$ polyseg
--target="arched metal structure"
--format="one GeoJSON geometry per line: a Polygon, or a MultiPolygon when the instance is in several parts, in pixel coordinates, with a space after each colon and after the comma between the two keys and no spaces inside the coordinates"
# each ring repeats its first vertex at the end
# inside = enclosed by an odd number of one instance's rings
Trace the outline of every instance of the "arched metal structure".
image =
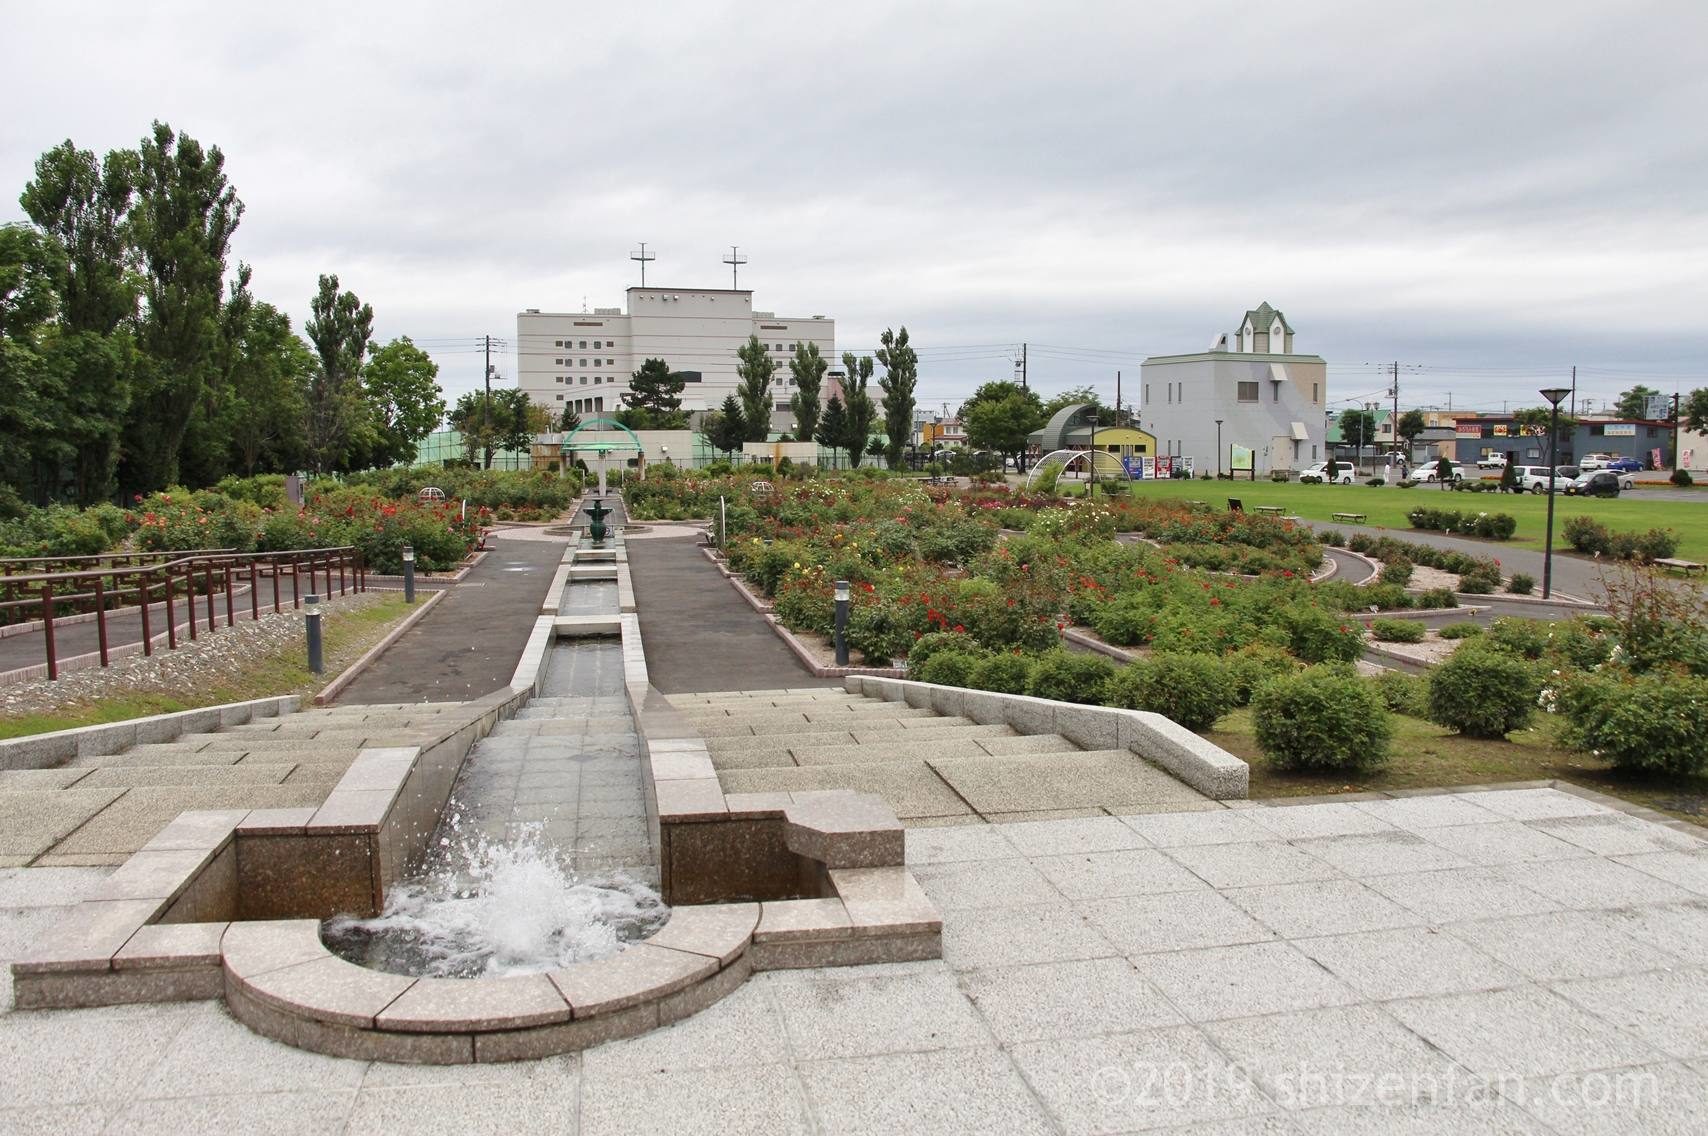
{"type": "Polygon", "coordinates": [[[1077,471],[1088,478],[1093,467],[1099,480],[1130,480],[1130,475],[1118,456],[1101,450],[1062,450],[1054,450],[1037,461],[1028,475],[1025,488],[1030,489],[1041,471],[1052,462],[1061,465],[1063,475],[1077,471]]]}
{"type": "Polygon", "coordinates": [[[614,450],[633,450],[642,461],[642,473],[644,477],[644,447],[635,432],[625,425],[613,419],[601,417],[581,423],[566,435],[560,447],[560,453],[566,456],[583,452],[595,454],[599,460],[598,476],[599,482],[598,489],[601,496],[608,491],[606,481],[606,461],[610,452],[614,450]],[[589,430],[598,431],[620,431],[627,436],[627,440],[595,439],[577,440],[577,436],[589,430]]]}

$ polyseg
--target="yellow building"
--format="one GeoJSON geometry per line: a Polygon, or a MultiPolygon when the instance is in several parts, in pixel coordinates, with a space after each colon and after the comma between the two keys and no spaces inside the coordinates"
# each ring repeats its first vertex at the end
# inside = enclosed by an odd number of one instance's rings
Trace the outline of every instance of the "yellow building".
{"type": "MultiPolygon", "coordinates": [[[[1148,432],[1131,427],[1101,426],[1095,430],[1095,449],[1121,457],[1154,456],[1156,452],[1156,438],[1148,432]]],[[[1067,432],[1064,449],[1089,449],[1093,447],[1093,432],[1089,426],[1067,432]]]]}

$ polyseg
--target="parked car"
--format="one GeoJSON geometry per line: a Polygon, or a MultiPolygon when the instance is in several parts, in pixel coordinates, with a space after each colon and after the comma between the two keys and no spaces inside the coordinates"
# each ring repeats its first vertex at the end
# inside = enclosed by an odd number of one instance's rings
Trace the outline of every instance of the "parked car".
{"type": "Polygon", "coordinates": [[[1628,457],[1621,457],[1609,461],[1603,468],[1618,473],[1634,473],[1643,471],[1645,467],[1640,460],[1628,457]]]}
{"type": "MultiPolygon", "coordinates": [[[[1421,480],[1428,483],[1436,483],[1440,481],[1438,470],[1439,459],[1431,459],[1413,468],[1413,479],[1421,480]]],[[[1457,483],[1463,479],[1464,465],[1450,465],[1451,471],[1448,477],[1449,483],[1457,483]]]]}
{"type": "Polygon", "coordinates": [[[1505,468],[1506,460],[1504,456],[1495,456],[1479,459],[1476,463],[1477,469],[1482,472],[1499,472],[1505,468]]]}
{"type": "Polygon", "coordinates": [[[1584,472],[1592,472],[1606,468],[1611,461],[1616,460],[1617,455],[1605,453],[1591,453],[1579,460],[1580,469],[1584,472]]]}
{"type": "Polygon", "coordinates": [[[1560,465],[1555,467],[1556,475],[1568,481],[1574,480],[1583,472],[1579,466],[1573,465],[1560,465]]]}
{"type": "Polygon", "coordinates": [[[1594,470],[1581,475],[1565,487],[1564,492],[1569,495],[1582,496],[1617,497],[1622,488],[1620,475],[1608,470],[1594,470]]]}
{"type": "MultiPolygon", "coordinates": [[[[1517,466],[1515,469],[1518,491],[1540,494],[1550,491],[1550,467],[1540,466],[1517,466]]],[[[1564,491],[1565,486],[1573,479],[1556,470],[1552,478],[1552,490],[1556,492],[1564,491]]]]}
{"type": "MultiPolygon", "coordinates": [[[[1321,484],[1328,482],[1326,461],[1306,468],[1299,473],[1300,483],[1321,484]]],[[[1352,465],[1348,463],[1336,462],[1337,469],[1333,480],[1335,484],[1350,485],[1354,483],[1355,477],[1352,465]]]]}

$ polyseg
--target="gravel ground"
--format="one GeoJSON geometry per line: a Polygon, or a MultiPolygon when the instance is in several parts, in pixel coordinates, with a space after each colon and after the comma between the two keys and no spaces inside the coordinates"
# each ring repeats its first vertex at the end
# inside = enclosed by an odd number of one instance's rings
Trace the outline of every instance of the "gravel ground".
{"type": "MultiPolygon", "coordinates": [[[[196,691],[227,680],[290,647],[303,648],[304,634],[300,612],[266,614],[257,622],[241,621],[228,628],[222,624],[212,636],[204,632],[192,643],[181,639],[178,650],[158,649],[153,656],[137,656],[115,662],[111,667],[71,671],[56,681],[40,680],[0,686],[0,716],[46,713],[115,696],[154,692],[190,696],[196,691]]],[[[329,625],[338,614],[357,611],[385,601],[386,593],[370,592],[326,601],[323,605],[329,625]]],[[[333,677],[369,647],[370,636],[326,653],[326,678],[333,677]]],[[[377,627],[371,639],[376,641],[386,628],[377,627]]]]}

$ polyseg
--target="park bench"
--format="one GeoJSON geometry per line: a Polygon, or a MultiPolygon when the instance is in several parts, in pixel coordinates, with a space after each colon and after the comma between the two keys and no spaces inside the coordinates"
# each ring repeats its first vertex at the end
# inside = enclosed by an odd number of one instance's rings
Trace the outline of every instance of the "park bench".
{"type": "Polygon", "coordinates": [[[1331,514],[1333,520],[1337,522],[1357,523],[1360,524],[1366,523],[1367,519],[1366,514],[1353,512],[1336,512],[1331,514]]]}
{"type": "Polygon", "coordinates": [[[1280,506],[1266,505],[1255,506],[1256,510],[1259,514],[1269,516],[1281,516],[1284,511],[1284,507],[1280,506]]]}
{"type": "Polygon", "coordinates": [[[1698,562],[1676,558],[1656,558],[1653,562],[1658,566],[1671,570],[1677,570],[1688,576],[1699,573],[1708,573],[1708,566],[1698,562]]]}
{"type": "Polygon", "coordinates": [[[1230,512],[1244,513],[1243,504],[1240,498],[1228,498],[1228,508],[1230,512]]]}

